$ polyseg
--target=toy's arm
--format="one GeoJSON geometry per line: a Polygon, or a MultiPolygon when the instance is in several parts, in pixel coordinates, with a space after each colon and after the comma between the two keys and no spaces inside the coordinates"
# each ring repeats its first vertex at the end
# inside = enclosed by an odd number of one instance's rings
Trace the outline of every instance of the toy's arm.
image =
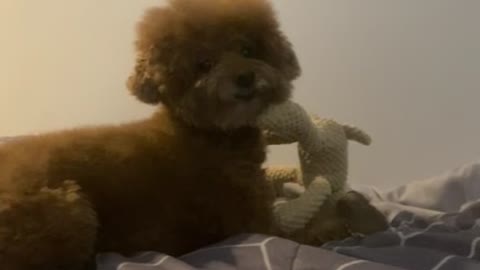
{"type": "MultiPolygon", "coordinates": [[[[327,197],[331,192],[330,185],[327,180],[320,178],[309,185],[306,190],[301,185],[303,181],[300,170],[288,168],[280,169],[267,169],[267,178],[272,184],[278,197],[285,197],[276,201],[274,208],[274,213],[278,228],[283,232],[289,233],[304,228],[321,206],[327,197]]],[[[272,107],[261,116],[258,123],[260,128],[264,131],[265,137],[268,144],[287,144],[297,142],[301,145],[310,150],[316,150],[322,148],[320,137],[316,128],[309,114],[298,104],[291,101],[286,102],[272,107]]]]}

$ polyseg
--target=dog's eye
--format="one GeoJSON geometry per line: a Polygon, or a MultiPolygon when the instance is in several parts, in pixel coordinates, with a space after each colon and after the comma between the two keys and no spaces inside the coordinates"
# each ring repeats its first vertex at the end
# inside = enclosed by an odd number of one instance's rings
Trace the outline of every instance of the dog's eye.
{"type": "Polygon", "coordinates": [[[249,58],[250,58],[254,57],[254,53],[252,48],[248,46],[243,46],[241,49],[241,53],[244,57],[249,58]]]}
{"type": "Polygon", "coordinates": [[[207,72],[211,70],[213,66],[213,63],[209,60],[203,60],[197,64],[197,67],[200,72],[207,72]]]}

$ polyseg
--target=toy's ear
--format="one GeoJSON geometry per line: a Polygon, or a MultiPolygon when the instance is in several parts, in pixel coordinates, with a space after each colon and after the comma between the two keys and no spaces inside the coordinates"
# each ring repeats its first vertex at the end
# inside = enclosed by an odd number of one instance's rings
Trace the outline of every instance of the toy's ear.
{"type": "Polygon", "coordinates": [[[165,86],[165,69],[161,65],[154,62],[154,59],[152,54],[153,48],[147,53],[138,55],[133,73],[132,73],[127,82],[127,87],[131,93],[141,101],[148,104],[157,104],[163,101],[165,94],[166,87],[165,86]]]}

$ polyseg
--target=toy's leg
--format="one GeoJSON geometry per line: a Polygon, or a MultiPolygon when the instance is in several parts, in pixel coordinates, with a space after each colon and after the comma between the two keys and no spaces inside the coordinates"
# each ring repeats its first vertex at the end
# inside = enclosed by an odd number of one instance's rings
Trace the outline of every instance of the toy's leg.
{"type": "Polygon", "coordinates": [[[285,192],[284,185],[287,183],[295,183],[300,184],[301,180],[300,173],[298,169],[294,167],[267,167],[265,173],[266,171],[266,176],[267,180],[272,186],[275,192],[275,197],[285,197],[284,190],[285,192]]]}
{"type": "Polygon", "coordinates": [[[90,259],[93,259],[94,245],[97,223],[94,211],[90,206],[87,200],[83,198],[79,192],[79,187],[70,181],[66,181],[62,186],[56,189],[44,188],[34,193],[28,194],[0,194],[0,264],[2,269],[17,270],[27,270],[31,269],[46,270],[84,269],[90,259]]]}
{"type": "Polygon", "coordinates": [[[331,193],[330,183],[325,178],[317,177],[305,191],[305,192],[295,199],[278,203],[274,206],[274,214],[276,219],[277,225],[282,232],[291,233],[304,228],[311,220],[331,193]]]}

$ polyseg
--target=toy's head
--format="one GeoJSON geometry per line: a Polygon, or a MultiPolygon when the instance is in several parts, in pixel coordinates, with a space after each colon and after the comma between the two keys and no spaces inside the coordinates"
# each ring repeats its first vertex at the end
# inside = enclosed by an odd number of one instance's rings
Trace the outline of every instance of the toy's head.
{"type": "Polygon", "coordinates": [[[134,71],[128,82],[129,89],[139,100],[151,104],[163,104],[175,116],[189,124],[204,128],[232,129],[255,123],[256,119],[269,105],[285,101],[290,95],[291,83],[300,73],[298,62],[290,44],[280,30],[273,10],[267,0],[171,0],[167,6],[149,9],[139,23],[137,29],[138,36],[136,41],[137,63],[134,71]]]}

